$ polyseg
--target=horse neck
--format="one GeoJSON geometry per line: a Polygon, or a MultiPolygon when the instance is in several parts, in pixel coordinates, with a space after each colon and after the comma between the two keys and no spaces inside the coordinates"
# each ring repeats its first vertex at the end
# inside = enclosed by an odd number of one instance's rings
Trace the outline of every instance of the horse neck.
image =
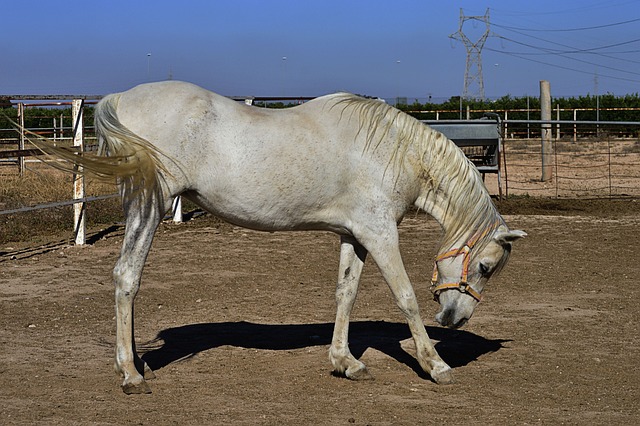
{"type": "MultiPolygon", "coordinates": [[[[452,151],[447,153],[444,157],[432,159],[431,163],[440,162],[447,164],[453,161],[458,163],[455,171],[425,163],[425,177],[423,181],[423,190],[415,203],[416,207],[425,211],[429,214],[440,224],[444,231],[441,250],[447,250],[469,239],[471,235],[490,226],[501,220],[479,175],[472,164],[465,159],[456,157],[459,153],[452,151]]],[[[459,152],[460,157],[465,155],[459,152]]]]}
{"type": "Polygon", "coordinates": [[[452,207],[450,206],[449,199],[444,193],[432,190],[427,192],[426,196],[418,198],[415,203],[416,207],[423,210],[437,221],[444,231],[445,235],[451,233],[455,225],[453,218],[456,213],[452,207]]]}

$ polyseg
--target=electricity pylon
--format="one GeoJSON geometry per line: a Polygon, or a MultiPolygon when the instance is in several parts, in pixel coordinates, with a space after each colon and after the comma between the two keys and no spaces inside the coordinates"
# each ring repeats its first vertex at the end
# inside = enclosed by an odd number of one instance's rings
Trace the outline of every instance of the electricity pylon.
{"type": "Polygon", "coordinates": [[[481,16],[465,16],[461,7],[460,14],[459,30],[455,33],[450,35],[449,38],[460,41],[465,45],[467,52],[463,94],[463,99],[477,99],[484,100],[485,96],[484,89],[481,52],[487,39],[490,35],[489,9],[487,8],[485,15],[481,16]],[[466,20],[476,20],[485,23],[485,31],[475,43],[470,40],[463,32],[463,26],[466,20]]]}

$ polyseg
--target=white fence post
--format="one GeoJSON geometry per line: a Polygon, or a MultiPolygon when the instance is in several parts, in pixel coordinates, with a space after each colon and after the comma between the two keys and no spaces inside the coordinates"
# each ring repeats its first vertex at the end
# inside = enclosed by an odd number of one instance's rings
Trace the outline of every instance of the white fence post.
{"type": "Polygon", "coordinates": [[[182,206],[181,198],[182,197],[178,196],[173,200],[172,206],[173,214],[173,219],[174,223],[182,223],[183,221],[182,206]]]}
{"type": "MultiPolygon", "coordinates": [[[[78,147],[78,151],[77,155],[82,155],[84,150],[83,129],[83,114],[84,100],[78,99],[74,99],[72,102],[73,141],[73,146],[78,147]]],[[[84,245],[86,241],[85,202],[78,202],[74,204],[74,225],[75,241],[76,245],[84,245]]],[[[81,166],[76,166],[77,173],[74,174],[74,200],[85,198],[85,184],[81,166]]]]}
{"type": "MultiPolygon", "coordinates": [[[[559,122],[556,126],[556,140],[559,141],[561,137],[560,125],[559,122]]],[[[561,105],[557,104],[556,113],[556,120],[559,121],[560,121],[560,106],[561,105]]]]}
{"type": "Polygon", "coordinates": [[[505,108],[504,115],[503,132],[504,138],[508,138],[509,137],[508,132],[508,110],[506,109],[505,108]]]}
{"type": "MultiPolygon", "coordinates": [[[[577,127],[575,123],[574,122],[573,128],[573,142],[576,143],[577,141],[577,127]]],[[[573,122],[577,121],[577,111],[575,108],[573,111],[573,122]]]]}
{"type": "MultiPolygon", "coordinates": [[[[25,150],[25,138],[24,115],[24,103],[18,103],[17,107],[18,121],[20,128],[20,138],[18,144],[18,150],[25,150]]],[[[22,176],[24,172],[25,168],[25,158],[21,154],[18,158],[18,167],[19,175],[22,176]]]]}

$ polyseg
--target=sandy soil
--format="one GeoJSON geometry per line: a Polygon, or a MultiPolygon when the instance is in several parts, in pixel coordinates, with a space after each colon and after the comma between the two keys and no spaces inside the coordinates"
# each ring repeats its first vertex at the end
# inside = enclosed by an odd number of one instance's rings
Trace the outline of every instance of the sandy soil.
{"type": "Polygon", "coordinates": [[[427,289],[439,232],[435,222],[422,215],[407,218],[401,227],[404,260],[420,299],[424,321],[443,358],[454,367],[456,384],[437,386],[422,373],[414,357],[409,331],[374,263],[367,263],[350,333],[352,351],[365,362],[376,380],[359,382],[332,376],[327,354],[334,318],[333,288],[337,273],[338,238],[326,233],[258,233],[223,224],[205,215],[183,225],[163,224],[156,237],[136,303],[138,349],[157,374],[150,395],[124,395],[112,367],[114,336],[113,292],[110,273],[120,247],[123,230],[118,225],[94,234],[92,244],[79,248],[55,238],[43,246],[24,243],[0,248],[0,423],[64,425],[75,424],[280,424],[381,425],[452,424],[640,424],[640,320],[637,242],[640,238],[640,206],[636,203],[587,202],[571,207],[521,200],[500,205],[510,226],[527,230],[531,236],[516,246],[507,269],[493,279],[485,299],[468,325],[457,331],[440,328],[432,319],[437,309],[427,289]]]}

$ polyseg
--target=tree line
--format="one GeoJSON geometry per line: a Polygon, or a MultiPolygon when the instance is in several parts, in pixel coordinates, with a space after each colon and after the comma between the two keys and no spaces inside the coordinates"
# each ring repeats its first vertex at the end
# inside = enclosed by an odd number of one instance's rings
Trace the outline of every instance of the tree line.
{"type": "MultiPolygon", "coordinates": [[[[485,110],[499,112],[509,111],[508,118],[515,120],[527,120],[527,110],[530,110],[529,119],[539,119],[540,101],[538,97],[514,97],[507,95],[495,100],[462,100],[462,104],[459,96],[452,97],[444,103],[423,103],[416,102],[406,105],[399,105],[398,108],[420,119],[430,120],[435,119],[435,111],[450,111],[439,113],[439,119],[459,119],[461,106],[463,111],[463,117],[466,117],[466,109],[468,105],[471,112],[471,118],[480,118],[485,110]]],[[[555,108],[560,107],[560,120],[573,120],[573,110],[578,108],[576,120],[594,121],[599,117],[599,121],[640,121],[640,95],[636,93],[619,96],[608,93],[598,96],[590,95],[575,97],[564,97],[552,98],[553,119],[556,118],[555,108]],[[627,108],[631,110],[623,110],[627,108]]]]}

